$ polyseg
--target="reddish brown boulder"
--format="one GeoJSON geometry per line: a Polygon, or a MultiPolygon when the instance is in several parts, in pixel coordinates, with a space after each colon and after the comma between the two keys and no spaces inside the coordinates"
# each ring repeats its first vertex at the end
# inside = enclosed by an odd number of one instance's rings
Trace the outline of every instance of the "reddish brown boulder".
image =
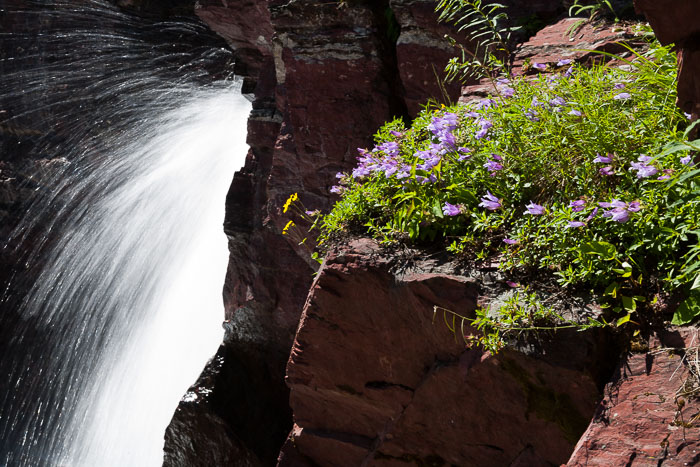
{"type": "Polygon", "coordinates": [[[383,252],[372,240],[359,240],[328,255],[308,296],[286,372],[295,424],[281,455],[279,465],[393,465],[400,461],[422,465],[468,465],[491,466],[524,465],[557,465],[566,460],[593,413],[598,400],[596,352],[609,351],[600,335],[577,333],[555,341],[554,347],[526,352],[505,351],[496,356],[474,349],[468,349],[433,311],[435,304],[470,316],[485,289],[492,291],[498,286],[486,275],[465,276],[456,272],[453,264],[437,261],[418,260],[407,266],[383,252]]]}
{"type": "Polygon", "coordinates": [[[660,42],[665,45],[673,43],[677,47],[679,68],[678,75],[678,104],[684,111],[692,114],[695,119],[700,115],[700,23],[697,18],[700,11],[700,7],[695,0],[634,0],[636,11],[644,14],[648,20],[660,42]]]}
{"type": "MultiPolygon", "coordinates": [[[[548,72],[564,71],[566,67],[558,67],[557,63],[564,58],[580,64],[590,64],[594,61],[609,60],[601,52],[612,53],[627,57],[630,53],[623,44],[634,46],[639,46],[640,42],[636,37],[631,27],[602,22],[596,23],[586,23],[576,29],[574,34],[570,34],[571,29],[581,19],[573,18],[564,18],[543,28],[535,35],[518,46],[515,52],[512,65],[512,75],[519,76],[539,72],[525,64],[540,63],[548,66],[548,72]]],[[[478,83],[462,87],[460,101],[467,103],[496,93],[490,80],[484,79],[478,83]]]]}
{"type": "Polygon", "coordinates": [[[700,400],[700,383],[698,379],[698,346],[700,342],[697,328],[689,327],[668,330],[651,339],[648,352],[632,354],[622,360],[613,378],[606,387],[605,396],[588,429],[579,442],[567,466],[623,466],[696,465],[700,460],[700,400]],[[688,369],[694,365],[694,376],[688,369]]]}

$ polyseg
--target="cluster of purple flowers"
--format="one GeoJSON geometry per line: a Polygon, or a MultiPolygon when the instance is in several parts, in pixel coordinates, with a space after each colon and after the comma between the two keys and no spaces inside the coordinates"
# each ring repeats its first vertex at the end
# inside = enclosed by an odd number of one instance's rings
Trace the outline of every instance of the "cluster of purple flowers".
{"type": "Polygon", "coordinates": [[[509,98],[515,96],[515,90],[511,86],[511,81],[505,78],[501,78],[497,80],[497,90],[501,97],[505,98],[509,98]]]}
{"type": "Polygon", "coordinates": [[[608,210],[604,211],[603,217],[609,217],[613,220],[622,223],[629,221],[629,212],[638,212],[641,208],[639,201],[635,201],[628,203],[615,199],[610,201],[612,202],[598,202],[599,206],[608,210]]]}
{"type": "Polygon", "coordinates": [[[443,207],[442,210],[444,215],[449,216],[455,216],[459,215],[462,211],[462,207],[458,205],[454,205],[448,202],[445,202],[443,207]]]}
{"type": "Polygon", "coordinates": [[[456,140],[453,131],[457,126],[458,116],[453,113],[446,112],[441,117],[434,117],[428,127],[429,131],[438,139],[440,145],[444,150],[451,151],[456,150],[456,140]]]}
{"type": "Polygon", "coordinates": [[[638,157],[638,162],[630,162],[631,170],[637,171],[637,178],[645,178],[654,175],[658,172],[657,168],[650,164],[652,158],[646,155],[642,155],[638,157]]]}
{"type": "Polygon", "coordinates": [[[545,210],[544,206],[535,203],[531,201],[530,202],[526,207],[527,211],[523,214],[537,215],[541,215],[544,214],[545,210]]]}
{"type": "Polygon", "coordinates": [[[395,175],[399,179],[408,177],[410,173],[411,167],[401,161],[399,155],[400,151],[398,142],[388,141],[377,146],[371,151],[367,151],[366,149],[358,148],[359,155],[358,164],[353,170],[352,174],[353,178],[359,178],[370,175],[372,173],[383,173],[387,178],[395,175]]]}
{"type": "MultiPolygon", "coordinates": [[[[635,171],[638,179],[650,177],[659,173],[659,169],[652,164],[652,158],[649,156],[641,154],[636,161],[630,163],[630,170],[635,171]]],[[[612,164],[614,155],[609,153],[605,156],[597,154],[593,161],[595,163],[612,164]]],[[[599,173],[605,176],[610,176],[616,174],[612,165],[608,165],[600,169],[599,168],[599,173]]],[[[675,171],[672,169],[664,169],[662,175],[658,176],[658,180],[667,180],[671,178],[671,174],[675,171]]],[[[691,160],[690,156],[685,156],[680,158],[680,163],[684,165],[690,164],[691,160]]]]}
{"type": "Polygon", "coordinates": [[[503,165],[500,163],[503,162],[503,157],[497,154],[493,153],[491,155],[492,159],[487,159],[486,163],[483,166],[490,172],[490,176],[495,176],[496,172],[497,172],[503,169],[503,165]]]}

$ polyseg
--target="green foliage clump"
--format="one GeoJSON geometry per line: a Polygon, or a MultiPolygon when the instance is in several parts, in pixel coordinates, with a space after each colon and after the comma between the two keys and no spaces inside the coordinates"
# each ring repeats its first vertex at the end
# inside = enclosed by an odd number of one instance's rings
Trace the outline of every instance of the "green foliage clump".
{"type": "Polygon", "coordinates": [[[452,44],[460,50],[462,56],[452,58],[448,63],[446,69],[448,80],[455,80],[464,81],[470,78],[478,78],[490,76],[497,70],[502,70],[506,68],[506,59],[510,55],[509,44],[512,32],[518,29],[508,25],[508,16],[502,3],[485,3],[481,0],[439,0],[436,9],[439,21],[449,23],[457,27],[458,31],[466,34],[470,39],[471,44],[469,48],[464,47],[452,38],[448,37],[452,44]]]}
{"type": "Polygon", "coordinates": [[[442,242],[450,252],[482,260],[497,257],[502,271],[523,272],[538,270],[554,275],[563,287],[586,287],[599,293],[617,315],[618,324],[634,321],[641,307],[651,308],[658,298],[680,292],[687,297],[673,318],[676,323],[688,322],[700,314],[700,296],[690,289],[700,286],[696,277],[700,271],[700,187],[693,157],[700,141],[688,141],[689,121],[675,106],[675,58],[670,49],[653,44],[645,54],[637,54],[621,66],[578,67],[563,59],[555,70],[532,79],[501,77],[491,97],[476,103],[445,106],[428,105],[409,127],[399,119],[388,123],[375,135],[376,147],[360,151],[359,163],[352,173],[339,174],[340,184],[332,189],[342,196],[331,212],[321,218],[321,240],[360,230],[387,243],[403,242],[417,244],[442,242]]]}

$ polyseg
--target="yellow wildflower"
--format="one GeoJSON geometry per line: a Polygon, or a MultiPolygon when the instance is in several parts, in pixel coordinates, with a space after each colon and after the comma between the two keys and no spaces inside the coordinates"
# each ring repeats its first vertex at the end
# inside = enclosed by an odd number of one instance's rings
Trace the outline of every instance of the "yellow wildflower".
{"type": "Polygon", "coordinates": [[[288,230],[295,225],[293,221],[290,220],[285,226],[282,231],[283,236],[288,234],[288,230]]]}
{"type": "Polygon", "coordinates": [[[291,204],[297,200],[298,200],[298,193],[294,193],[287,199],[283,207],[283,211],[285,214],[288,210],[291,204]]]}

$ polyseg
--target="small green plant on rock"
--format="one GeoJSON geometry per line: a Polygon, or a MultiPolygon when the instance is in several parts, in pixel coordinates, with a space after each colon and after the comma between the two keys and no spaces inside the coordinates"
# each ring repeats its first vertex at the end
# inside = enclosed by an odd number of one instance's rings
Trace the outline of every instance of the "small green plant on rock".
{"type": "Polygon", "coordinates": [[[460,50],[461,56],[452,58],[446,67],[447,79],[465,81],[471,78],[491,77],[497,70],[505,70],[507,66],[507,60],[510,55],[510,34],[517,29],[507,25],[508,17],[504,5],[497,3],[485,3],[480,0],[439,0],[436,10],[439,14],[439,21],[445,22],[455,25],[459,32],[465,33],[469,37],[471,44],[469,48],[463,46],[452,38],[448,37],[452,44],[460,50]]]}

